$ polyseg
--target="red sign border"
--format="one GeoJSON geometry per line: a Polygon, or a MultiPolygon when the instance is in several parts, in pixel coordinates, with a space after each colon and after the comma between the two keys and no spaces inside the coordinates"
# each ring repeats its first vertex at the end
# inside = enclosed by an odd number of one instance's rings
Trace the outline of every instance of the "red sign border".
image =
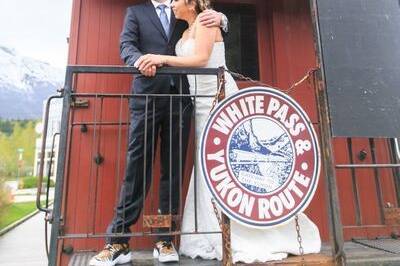
{"type": "Polygon", "coordinates": [[[268,228],[285,224],[289,222],[299,213],[304,211],[309,205],[315,194],[318,185],[321,167],[321,160],[320,149],[317,135],[313,127],[312,123],[307,114],[299,104],[292,98],[278,90],[267,87],[249,87],[240,90],[236,93],[226,98],[220,103],[216,107],[212,112],[202,132],[201,137],[200,148],[198,152],[201,164],[202,174],[204,180],[212,196],[225,214],[231,219],[247,227],[259,228],[268,228]],[[253,221],[242,217],[239,217],[229,211],[228,209],[215,193],[209,181],[208,174],[204,167],[206,155],[205,154],[204,139],[210,127],[210,123],[224,106],[238,96],[242,97],[244,94],[253,93],[256,92],[267,93],[284,100],[286,102],[290,103],[292,106],[302,118],[305,122],[305,125],[309,132],[313,142],[315,163],[312,180],[311,188],[308,194],[303,199],[299,205],[288,214],[278,220],[274,220],[273,222],[262,223],[253,221]]]}

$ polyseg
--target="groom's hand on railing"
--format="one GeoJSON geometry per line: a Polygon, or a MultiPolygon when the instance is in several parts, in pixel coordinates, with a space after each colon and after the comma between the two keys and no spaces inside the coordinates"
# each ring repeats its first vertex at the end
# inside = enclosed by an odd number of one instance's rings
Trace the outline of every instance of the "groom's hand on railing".
{"type": "Polygon", "coordinates": [[[153,65],[145,69],[139,70],[141,73],[143,75],[147,77],[154,77],[156,74],[156,69],[157,69],[155,65],[153,65]]]}
{"type": "Polygon", "coordinates": [[[138,60],[134,63],[134,67],[136,67],[141,73],[143,75],[147,77],[153,77],[157,74],[156,73],[157,68],[155,64],[150,64],[146,65],[144,61],[146,57],[146,55],[141,55],[138,60]]]}
{"type": "Polygon", "coordinates": [[[156,73],[156,67],[160,67],[164,65],[163,57],[160,55],[151,54],[147,54],[142,56],[136,61],[135,65],[142,74],[146,76],[154,76],[156,73]]]}

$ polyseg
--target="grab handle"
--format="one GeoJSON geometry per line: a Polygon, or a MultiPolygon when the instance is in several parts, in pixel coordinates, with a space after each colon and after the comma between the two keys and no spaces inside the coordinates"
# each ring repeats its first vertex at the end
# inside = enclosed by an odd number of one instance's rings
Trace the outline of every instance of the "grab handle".
{"type": "MultiPolygon", "coordinates": [[[[64,97],[61,95],[53,95],[48,98],[46,102],[45,108],[45,112],[43,130],[42,141],[40,157],[39,172],[37,183],[36,205],[36,206],[38,210],[46,213],[50,213],[52,211],[47,207],[48,200],[45,207],[42,206],[40,201],[42,192],[43,173],[44,171],[44,163],[46,147],[47,135],[50,106],[51,101],[55,99],[62,98],[64,97]]],[[[55,136],[60,133],[58,133],[53,136],[53,141],[54,143],[55,136]]],[[[46,192],[48,198],[48,191],[47,193],[46,192]]],[[[50,167],[48,168],[51,168],[51,164],[50,167]]]]}

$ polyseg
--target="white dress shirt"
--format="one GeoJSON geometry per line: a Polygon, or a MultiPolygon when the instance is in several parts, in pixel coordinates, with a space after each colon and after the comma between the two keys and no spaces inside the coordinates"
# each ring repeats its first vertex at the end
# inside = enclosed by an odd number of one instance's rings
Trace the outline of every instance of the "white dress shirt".
{"type": "Polygon", "coordinates": [[[171,23],[171,11],[172,13],[171,5],[171,1],[169,0],[164,1],[164,3],[156,2],[158,1],[151,0],[151,1],[155,8],[159,18],[160,16],[161,10],[158,8],[156,8],[160,5],[164,4],[166,6],[165,11],[167,15],[169,23],[170,21],[171,23]]]}

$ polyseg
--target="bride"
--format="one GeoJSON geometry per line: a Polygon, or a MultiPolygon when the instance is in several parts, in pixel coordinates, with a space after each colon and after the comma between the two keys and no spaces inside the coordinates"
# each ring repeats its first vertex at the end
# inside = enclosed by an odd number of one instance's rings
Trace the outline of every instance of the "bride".
{"type": "MultiPolygon", "coordinates": [[[[221,32],[219,27],[209,28],[201,25],[197,19],[198,14],[209,8],[209,0],[173,0],[172,8],[176,18],[185,20],[189,24],[189,28],[185,31],[176,46],[176,56],[169,56],[148,54],[140,58],[139,69],[145,69],[150,66],[155,65],[159,66],[164,65],[179,67],[199,67],[216,68],[222,66],[226,67],[225,60],[225,48],[221,32]]],[[[299,245],[297,239],[297,234],[294,221],[281,226],[268,229],[256,229],[246,227],[231,220],[231,237],[233,262],[243,262],[248,263],[282,259],[287,257],[288,253],[299,255],[299,245]]],[[[181,231],[186,233],[195,231],[195,205],[197,209],[197,228],[198,232],[220,231],[218,221],[214,213],[211,201],[211,195],[203,179],[199,163],[195,163],[196,167],[192,175],[186,200],[181,231]],[[197,190],[197,203],[195,204],[195,186],[197,190]]],[[[221,234],[196,234],[192,235],[182,235],[180,243],[180,254],[194,258],[199,257],[206,259],[222,259],[222,241],[221,234]]],[[[304,253],[316,253],[320,252],[321,242],[318,229],[306,215],[299,213],[299,222],[304,253]]],[[[196,97],[195,101],[196,111],[196,149],[199,150],[199,139],[212,107],[213,97],[196,97]]],[[[217,87],[217,79],[213,76],[188,75],[191,94],[215,95],[217,87]]],[[[230,73],[226,73],[225,93],[228,96],[236,92],[238,88],[230,73]]]]}

